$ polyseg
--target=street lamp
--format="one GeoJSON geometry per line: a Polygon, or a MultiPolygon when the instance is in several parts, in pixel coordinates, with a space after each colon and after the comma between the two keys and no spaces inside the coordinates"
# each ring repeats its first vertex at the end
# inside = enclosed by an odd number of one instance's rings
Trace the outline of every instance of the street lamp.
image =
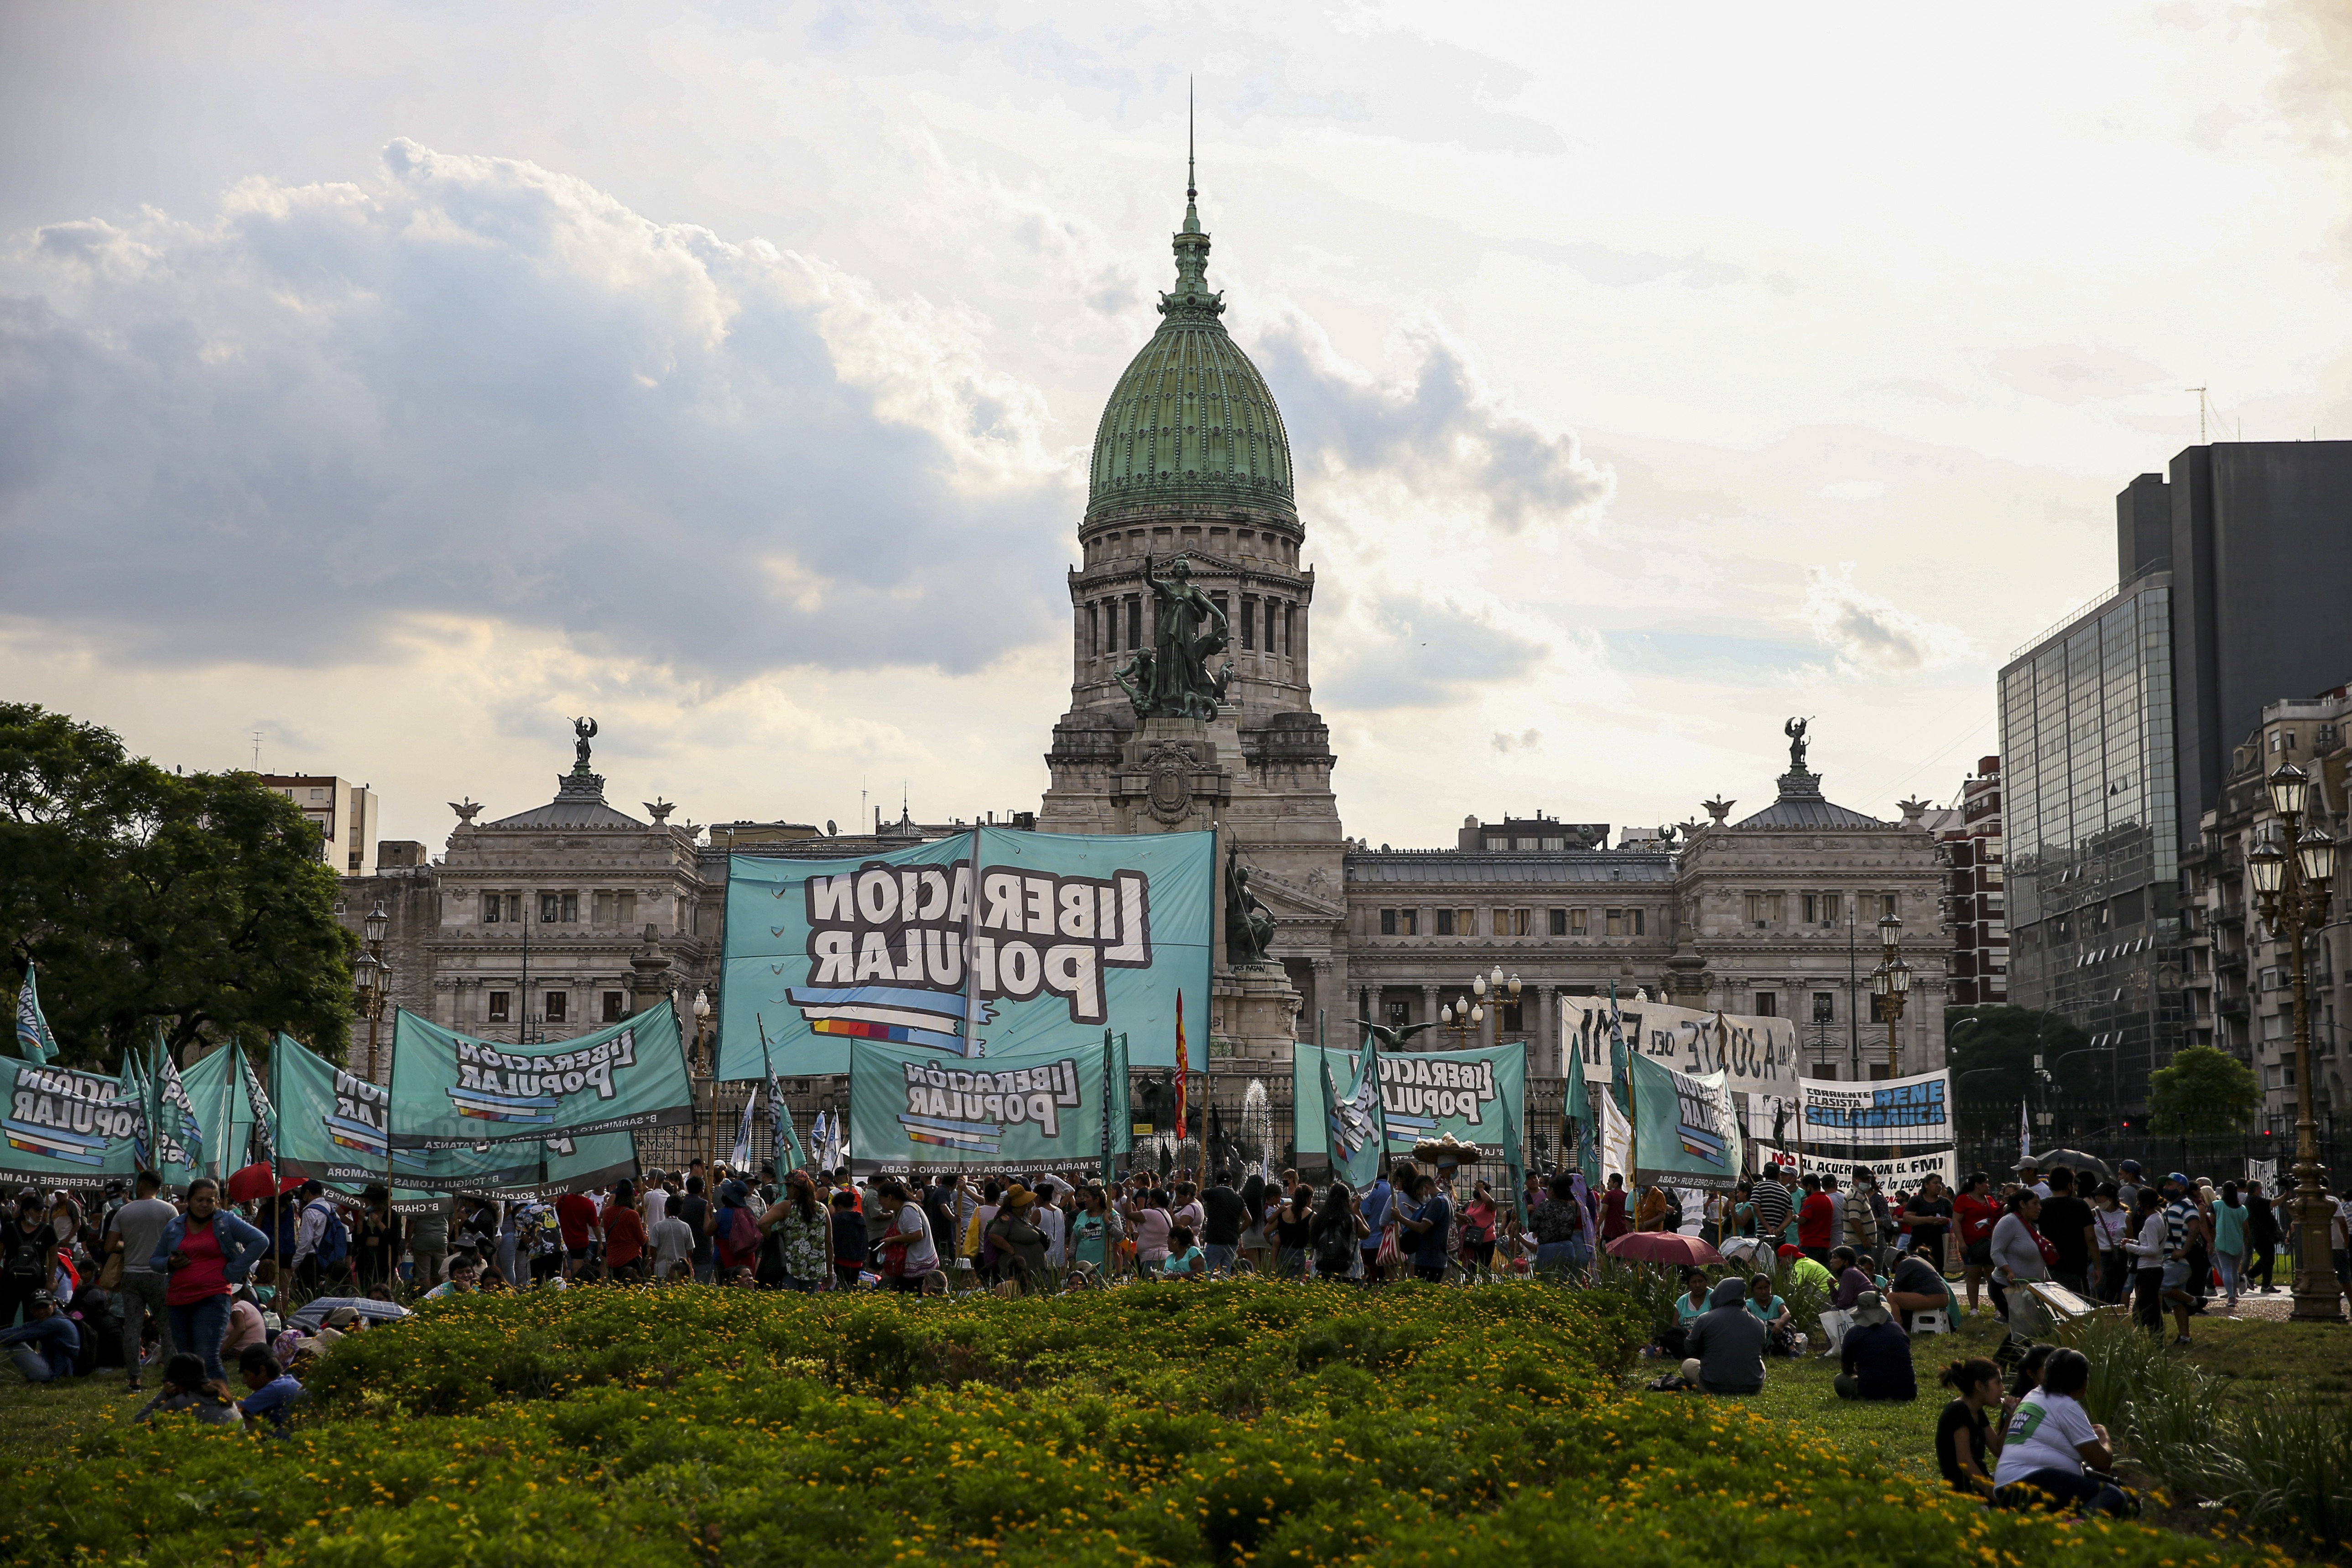
{"type": "Polygon", "coordinates": [[[362,921],[365,950],[355,965],[354,982],[368,1019],[366,1077],[371,1083],[376,1081],[378,1032],[384,1001],[390,990],[391,972],[382,957],[390,921],[380,901],[362,921]]]}
{"type": "Polygon", "coordinates": [[[2340,1291],[2333,1274],[2330,1244],[2332,1207],[2326,1194],[2314,1110],[2311,1021],[2304,949],[2306,932],[2324,925],[2336,868],[2335,842],[2315,826],[2303,827],[2310,782],[2302,770],[2287,763],[2270,774],[2267,783],[2273,806],[2283,820],[2284,842],[2294,850],[2289,855],[2277,840],[2266,839],[2247,854],[2249,875],[2259,896],[2263,922],[2287,941],[2291,954],[2297,1090],[2295,1210],[2300,1223],[2292,1318],[2297,1321],[2336,1321],[2340,1291]]]}
{"type": "Polygon", "coordinates": [[[705,1077],[708,1116],[706,1137],[706,1158],[715,1166],[718,1132],[717,1085],[712,1064],[707,1060],[705,1042],[711,1009],[706,992],[698,988],[690,1008],[694,1021],[694,1072],[705,1077]]]}
{"type": "MultiPolygon", "coordinates": [[[[1482,1029],[1486,1013],[1483,1005],[1472,1003],[1468,997],[1458,997],[1454,1004],[1441,1008],[1440,1020],[1442,1028],[1453,1037],[1452,1049],[1465,1049],[1482,1029]]],[[[1485,980],[1481,977],[1473,981],[1474,990],[1483,996],[1486,988],[1485,980]]]]}
{"type": "Polygon", "coordinates": [[[1883,945],[1882,962],[1871,977],[1874,994],[1880,999],[1882,1017],[1887,1027],[1887,1077],[1891,1079],[1899,1077],[1899,1027],[1913,974],[1912,967],[1901,957],[1899,945],[1903,921],[1890,911],[1878,921],[1883,945]]]}

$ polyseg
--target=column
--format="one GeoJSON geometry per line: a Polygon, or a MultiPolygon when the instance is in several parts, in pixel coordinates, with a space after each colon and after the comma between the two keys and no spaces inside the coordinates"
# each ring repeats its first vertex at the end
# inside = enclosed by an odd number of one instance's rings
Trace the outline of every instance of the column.
{"type": "Polygon", "coordinates": [[[1559,1053],[1559,1039],[1554,984],[1540,984],[1534,987],[1539,1016],[1533,1036],[1537,1049],[1530,1053],[1542,1066],[1531,1065],[1531,1070],[1546,1071],[1552,1076],[1565,1076],[1564,1056],[1559,1053]]]}
{"type": "MultiPolygon", "coordinates": [[[[1440,998],[1441,987],[1433,984],[1424,984],[1423,988],[1424,1002],[1423,1020],[1434,1026],[1439,1017],[1441,1005],[1440,998]]],[[[1424,1032],[1423,1042],[1420,1048],[1424,1049],[1433,1048],[1435,1033],[1434,1029],[1424,1032]]]]}

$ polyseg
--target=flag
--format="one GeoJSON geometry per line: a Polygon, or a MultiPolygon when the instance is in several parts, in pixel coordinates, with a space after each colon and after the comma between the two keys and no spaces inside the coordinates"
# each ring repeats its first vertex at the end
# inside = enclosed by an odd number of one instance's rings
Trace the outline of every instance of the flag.
{"type": "Polygon", "coordinates": [[[157,1099],[163,1114],[160,1119],[163,1127],[170,1129],[173,1140],[179,1143],[184,1156],[183,1163],[192,1169],[199,1168],[203,1155],[204,1130],[159,1025],[157,1032],[156,1049],[158,1067],[156,1078],[157,1099]]]}
{"type": "Polygon", "coordinates": [[[794,1129],[789,1107],[785,1100],[771,1058],[766,1062],[766,1080],[772,1147],[772,1158],[780,1175],[786,1171],[802,1168],[807,1160],[794,1129]]]}
{"type": "Polygon", "coordinates": [[[1601,1100],[1601,1123],[1598,1165],[1604,1173],[1614,1172],[1624,1175],[1630,1191],[1634,1184],[1633,1162],[1634,1156],[1633,1137],[1631,1121],[1617,1103],[1613,1095],[1604,1094],[1601,1100]]]}
{"type": "Polygon", "coordinates": [[[154,1169],[152,1142],[148,1130],[148,1093],[135,1050],[125,1050],[119,1078],[118,1101],[135,1107],[135,1112],[131,1126],[131,1140],[134,1169],[140,1171],[154,1169]]]}
{"type": "Polygon", "coordinates": [[[1177,995],[1175,1013],[1174,1069],[1175,1084],[1175,1140],[1180,1146],[1187,1140],[1188,1132],[1189,1084],[1189,1063],[1183,1009],[1183,996],[1180,988],[1177,995]]]}
{"type": "Polygon", "coordinates": [[[251,1157],[256,1163],[275,1163],[276,1157],[275,1110],[250,1062],[239,1047],[232,1047],[238,1051],[237,1058],[253,1119],[251,1157]]]}
{"type": "Polygon", "coordinates": [[[1507,1098],[1498,1096],[1497,1102],[1503,1112],[1504,1127],[1504,1153],[1511,1186],[1513,1205],[1519,1222],[1524,1225],[1528,1217],[1525,1199],[1526,1184],[1525,1157],[1518,1128],[1511,1113],[1507,1098]]]}
{"type": "Polygon", "coordinates": [[[1586,1080],[1581,1050],[1571,1044],[1563,1097],[1564,1110],[1575,1163],[1589,1185],[1598,1186],[1601,1181],[1592,1104],[1586,1080]]]}
{"type": "Polygon", "coordinates": [[[37,1066],[45,1066],[61,1054],[38,1003],[35,966],[28,963],[17,1000],[16,1034],[19,1055],[37,1066]]]}
{"type": "Polygon", "coordinates": [[[730,1168],[739,1173],[749,1171],[753,1162],[752,1131],[758,1108],[760,1092],[759,1086],[755,1083],[748,1094],[741,1111],[737,1136],[729,1156],[730,1168]]]}
{"type": "Polygon", "coordinates": [[[2031,1158],[2031,1123],[2026,1102],[2021,1100],[2020,1148],[2020,1164],[2023,1163],[2031,1158]]]}

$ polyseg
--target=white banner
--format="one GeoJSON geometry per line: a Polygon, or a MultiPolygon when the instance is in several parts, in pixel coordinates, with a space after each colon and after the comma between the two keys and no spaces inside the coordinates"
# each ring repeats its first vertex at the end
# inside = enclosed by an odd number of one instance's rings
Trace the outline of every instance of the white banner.
{"type": "Polygon", "coordinates": [[[1611,1173],[1625,1176],[1630,1188],[1633,1179],[1633,1141],[1632,1125],[1617,1104],[1614,1096],[1604,1094],[1600,1097],[1601,1128],[1601,1163],[1603,1184],[1611,1173]]]}
{"type": "Polygon", "coordinates": [[[1802,1111],[1801,1142],[1907,1146],[1954,1142],[1948,1069],[1906,1078],[1867,1081],[1803,1079],[1799,1083],[1802,1111]]]}
{"type": "MultiPolygon", "coordinates": [[[[1627,1046],[1648,1058],[1694,1076],[1723,1071],[1734,1091],[1794,1094],[1797,1082],[1797,1030],[1793,1020],[1694,1010],[1658,1002],[1619,1001],[1620,1022],[1627,1046]]],[[[1559,998],[1561,1038],[1580,1055],[1588,1085],[1613,1081],[1610,1052],[1610,1002],[1607,997],[1567,996],[1559,998]]]]}
{"type": "Polygon", "coordinates": [[[1931,1174],[1941,1177],[1948,1190],[1958,1186],[1957,1153],[1950,1148],[1893,1158],[1867,1158],[1858,1161],[1848,1155],[1817,1151],[1801,1156],[1797,1151],[1759,1143],[1753,1151],[1759,1167],[1774,1163],[1797,1168],[1799,1173],[1835,1173],[1843,1184],[1848,1182],[1856,1164],[1870,1168],[1883,1192],[1914,1191],[1931,1174]]]}

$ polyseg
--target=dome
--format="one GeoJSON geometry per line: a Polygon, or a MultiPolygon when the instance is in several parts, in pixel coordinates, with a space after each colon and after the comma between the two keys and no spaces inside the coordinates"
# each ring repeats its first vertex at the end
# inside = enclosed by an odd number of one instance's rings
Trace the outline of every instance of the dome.
{"type": "Polygon", "coordinates": [[[1192,509],[1247,509],[1296,526],[1290,449],[1278,410],[1264,379],[1222,325],[1223,296],[1207,291],[1203,277],[1209,245],[1189,193],[1183,228],[1174,237],[1178,288],[1160,298],[1161,325],[1120,376],[1103,414],[1094,443],[1086,523],[1092,525],[1134,511],[1155,512],[1171,504],[1192,509]]]}

